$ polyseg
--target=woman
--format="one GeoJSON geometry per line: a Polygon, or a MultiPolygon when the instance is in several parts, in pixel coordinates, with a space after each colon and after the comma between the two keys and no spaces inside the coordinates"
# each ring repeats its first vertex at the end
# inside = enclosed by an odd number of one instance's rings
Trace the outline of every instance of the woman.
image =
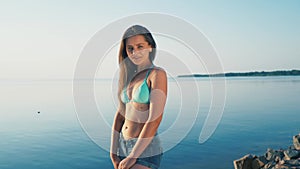
{"type": "Polygon", "coordinates": [[[115,169],[158,169],[162,155],[162,150],[159,139],[157,135],[157,130],[162,119],[167,93],[167,79],[166,72],[161,68],[154,66],[153,62],[156,52],[156,44],[150,32],[144,27],[138,25],[134,25],[126,30],[122,38],[119,53],[119,64],[120,68],[119,87],[118,95],[119,99],[119,105],[114,120],[112,128],[111,151],[110,156],[115,169]]]}

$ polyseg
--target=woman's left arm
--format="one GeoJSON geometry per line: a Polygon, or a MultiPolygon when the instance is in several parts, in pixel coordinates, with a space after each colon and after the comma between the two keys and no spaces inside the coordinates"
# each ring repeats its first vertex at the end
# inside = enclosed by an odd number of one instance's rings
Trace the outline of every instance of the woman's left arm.
{"type": "Polygon", "coordinates": [[[153,76],[150,77],[151,85],[150,106],[149,104],[149,116],[139,136],[138,140],[133,148],[132,152],[130,153],[128,157],[134,158],[138,158],[143,152],[150,143],[155,135],[162,119],[163,114],[167,96],[167,79],[166,72],[162,69],[155,69],[154,73],[153,71],[153,76]]]}

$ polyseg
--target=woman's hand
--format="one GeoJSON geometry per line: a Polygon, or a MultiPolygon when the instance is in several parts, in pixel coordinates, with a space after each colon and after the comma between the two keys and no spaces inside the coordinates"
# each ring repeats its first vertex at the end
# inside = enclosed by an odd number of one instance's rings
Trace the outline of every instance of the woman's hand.
{"type": "Polygon", "coordinates": [[[136,158],[130,158],[128,157],[124,159],[119,163],[118,169],[130,169],[136,162],[136,158]]]}
{"type": "Polygon", "coordinates": [[[110,156],[112,162],[114,167],[114,169],[118,169],[120,161],[121,161],[119,157],[115,154],[111,153],[110,156]]]}

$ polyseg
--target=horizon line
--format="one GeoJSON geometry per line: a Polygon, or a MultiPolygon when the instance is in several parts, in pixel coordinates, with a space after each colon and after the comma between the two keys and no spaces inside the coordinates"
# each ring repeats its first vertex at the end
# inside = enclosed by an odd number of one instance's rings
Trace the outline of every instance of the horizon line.
{"type": "MultiPolygon", "coordinates": [[[[115,78],[104,77],[102,78],[82,78],[64,77],[45,78],[41,77],[17,77],[11,78],[3,77],[5,78],[0,78],[0,81],[15,81],[13,80],[20,81],[24,80],[41,81],[55,81],[53,80],[61,81],[80,80],[110,80],[115,78]]],[[[175,77],[182,76],[201,75],[216,75],[234,73],[261,73],[263,72],[268,73],[280,71],[300,71],[300,69],[277,69],[273,70],[260,70],[242,71],[232,71],[217,73],[208,74],[200,73],[183,74],[179,74],[173,77],[168,77],[168,79],[171,79],[175,77]]]]}

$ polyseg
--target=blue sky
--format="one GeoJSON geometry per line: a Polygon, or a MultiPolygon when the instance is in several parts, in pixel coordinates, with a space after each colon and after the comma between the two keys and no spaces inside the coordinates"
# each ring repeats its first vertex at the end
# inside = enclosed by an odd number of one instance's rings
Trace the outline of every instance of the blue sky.
{"type": "Polygon", "coordinates": [[[109,3],[105,1],[37,1],[6,1],[0,1],[0,16],[1,20],[0,41],[0,78],[4,79],[11,78],[72,78],[76,62],[84,46],[96,32],[113,21],[123,17],[145,12],[158,12],[172,15],[183,19],[197,27],[211,42],[217,50],[225,72],[253,71],[258,70],[300,69],[300,51],[299,47],[300,41],[300,1],[295,0],[281,1],[266,0],[242,1],[233,0],[229,1],[180,1],[176,2],[171,0],[157,1],[113,1],[109,3]]]}

